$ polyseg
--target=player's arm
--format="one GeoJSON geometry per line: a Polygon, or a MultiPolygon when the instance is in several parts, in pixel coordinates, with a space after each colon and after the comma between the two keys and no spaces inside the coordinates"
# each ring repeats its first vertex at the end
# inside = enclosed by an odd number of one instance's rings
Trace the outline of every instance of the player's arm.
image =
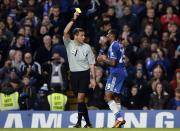
{"type": "Polygon", "coordinates": [[[103,61],[106,65],[113,66],[117,65],[116,64],[116,59],[111,58],[109,59],[108,60],[107,56],[103,55],[102,57],[103,61]]]}
{"type": "Polygon", "coordinates": [[[115,66],[117,63],[117,53],[119,50],[117,49],[119,49],[117,45],[113,45],[112,48],[111,52],[109,53],[109,57],[108,59],[106,55],[102,55],[102,59],[105,64],[109,66],[115,66]]]}
{"type": "Polygon", "coordinates": [[[72,27],[74,23],[77,19],[79,15],[79,13],[77,12],[75,12],[73,18],[71,20],[66,26],[64,30],[64,32],[63,36],[64,40],[66,40],[70,39],[70,35],[69,34],[70,30],[72,27]]]}

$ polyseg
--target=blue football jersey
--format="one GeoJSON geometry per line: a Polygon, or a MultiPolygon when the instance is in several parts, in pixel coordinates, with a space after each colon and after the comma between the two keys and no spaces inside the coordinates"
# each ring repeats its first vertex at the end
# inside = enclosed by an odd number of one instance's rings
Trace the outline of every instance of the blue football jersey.
{"type": "Polygon", "coordinates": [[[115,59],[116,61],[116,65],[112,67],[111,65],[109,68],[109,72],[112,73],[119,73],[123,72],[122,73],[126,72],[125,69],[124,59],[125,59],[124,51],[124,47],[117,41],[113,41],[113,42],[110,46],[108,52],[108,59],[115,59]]]}

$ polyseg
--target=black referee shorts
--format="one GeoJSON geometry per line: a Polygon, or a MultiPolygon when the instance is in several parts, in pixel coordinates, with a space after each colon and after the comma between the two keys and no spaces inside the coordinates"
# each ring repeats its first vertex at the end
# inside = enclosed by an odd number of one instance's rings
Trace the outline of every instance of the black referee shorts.
{"type": "Polygon", "coordinates": [[[89,87],[90,79],[90,70],[88,70],[86,71],[72,72],[71,71],[71,75],[70,80],[71,78],[71,84],[72,88],[76,95],[78,94],[76,93],[87,93],[89,87]]]}

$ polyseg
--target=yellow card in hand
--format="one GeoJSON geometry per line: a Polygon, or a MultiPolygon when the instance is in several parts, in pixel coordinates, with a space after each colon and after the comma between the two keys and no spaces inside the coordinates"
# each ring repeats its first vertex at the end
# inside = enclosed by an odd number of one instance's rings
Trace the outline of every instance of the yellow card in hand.
{"type": "Polygon", "coordinates": [[[80,8],[75,8],[76,12],[81,13],[81,12],[80,8]]]}

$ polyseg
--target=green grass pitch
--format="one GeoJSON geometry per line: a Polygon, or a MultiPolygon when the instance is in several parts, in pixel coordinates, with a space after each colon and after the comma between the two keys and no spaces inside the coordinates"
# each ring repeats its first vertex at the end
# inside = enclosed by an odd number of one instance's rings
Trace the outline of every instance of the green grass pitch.
{"type": "Polygon", "coordinates": [[[53,128],[49,129],[45,128],[29,129],[31,128],[15,129],[12,128],[10,129],[11,128],[7,129],[1,128],[0,131],[180,131],[180,129],[176,128],[171,129],[163,128],[130,128],[126,129],[120,128],[113,129],[115,128],[65,128],[51,129],[53,128]]]}

